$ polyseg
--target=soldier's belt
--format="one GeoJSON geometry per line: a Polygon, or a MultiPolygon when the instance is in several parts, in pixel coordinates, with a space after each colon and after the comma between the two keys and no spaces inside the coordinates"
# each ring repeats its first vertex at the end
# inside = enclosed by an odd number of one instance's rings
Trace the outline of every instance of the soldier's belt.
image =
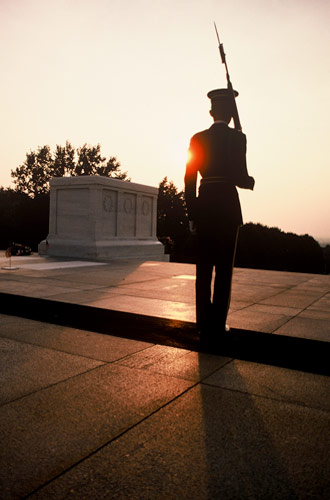
{"type": "Polygon", "coordinates": [[[205,184],[222,183],[229,183],[233,184],[233,181],[226,177],[220,176],[214,176],[212,177],[206,177],[201,179],[201,184],[205,184]]]}

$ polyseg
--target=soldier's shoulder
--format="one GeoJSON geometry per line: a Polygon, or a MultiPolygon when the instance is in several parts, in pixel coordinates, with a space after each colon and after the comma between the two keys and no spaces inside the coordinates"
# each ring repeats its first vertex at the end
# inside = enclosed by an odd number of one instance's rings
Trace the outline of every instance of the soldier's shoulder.
{"type": "Polygon", "coordinates": [[[246,140],[246,136],[243,132],[230,127],[228,127],[229,133],[234,137],[235,137],[239,140],[246,140]]]}
{"type": "Polygon", "coordinates": [[[230,136],[235,143],[237,144],[241,144],[242,146],[246,145],[247,140],[246,139],[246,135],[242,132],[232,128],[229,128],[229,132],[230,136]]]}
{"type": "Polygon", "coordinates": [[[194,142],[196,141],[197,142],[203,139],[203,137],[209,133],[209,129],[205,129],[205,130],[200,131],[196,133],[191,137],[191,141],[194,142]]]}

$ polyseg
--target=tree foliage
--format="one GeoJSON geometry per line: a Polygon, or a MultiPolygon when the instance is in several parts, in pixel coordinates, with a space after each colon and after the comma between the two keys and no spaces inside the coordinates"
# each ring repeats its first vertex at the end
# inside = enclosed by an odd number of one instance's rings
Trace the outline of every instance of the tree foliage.
{"type": "Polygon", "coordinates": [[[187,237],[189,233],[188,218],[185,204],[183,191],[179,191],[172,181],[168,181],[167,176],[160,182],[159,186],[157,210],[157,235],[162,241],[169,236],[176,246],[176,247],[180,246],[187,237]]]}
{"type": "Polygon", "coordinates": [[[325,270],[325,264],[324,255],[321,247],[317,241],[312,237],[308,235],[297,235],[293,233],[286,233],[277,228],[249,223],[241,227],[239,234],[236,258],[236,266],[263,269],[268,269],[298,272],[317,273],[323,273],[325,270]]]}
{"type": "Polygon", "coordinates": [[[41,194],[49,193],[49,182],[51,178],[56,177],[90,175],[97,175],[116,178],[122,180],[130,180],[127,175],[127,172],[122,172],[116,157],[112,156],[107,160],[101,153],[101,148],[100,144],[93,146],[85,144],[76,150],[68,140],[65,146],[57,145],[53,154],[48,146],[39,147],[37,151],[31,151],[26,154],[26,158],[23,164],[11,171],[11,175],[14,181],[16,192],[28,194],[32,198],[41,194]]]}
{"type": "Polygon", "coordinates": [[[323,252],[325,264],[325,272],[328,274],[330,274],[330,245],[328,244],[323,248],[323,252]]]}
{"type": "Polygon", "coordinates": [[[22,192],[17,192],[11,189],[6,189],[0,188],[0,248],[5,249],[9,247],[11,243],[19,243],[27,245],[31,247],[33,251],[37,251],[38,243],[47,237],[49,222],[49,193],[38,194],[34,199],[22,192]]]}

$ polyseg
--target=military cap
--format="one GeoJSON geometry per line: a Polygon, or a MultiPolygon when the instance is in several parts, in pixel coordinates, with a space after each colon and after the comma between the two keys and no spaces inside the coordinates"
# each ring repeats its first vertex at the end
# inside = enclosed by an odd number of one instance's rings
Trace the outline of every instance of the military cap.
{"type": "MultiPolygon", "coordinates": [[[[227,88],[222,88],[224,89],[219,89],[211,90],[207,95],[211,100],[211,102],[221,100],[225,98],[231,97],[231,91],[227,88]]],[[[234,96],[236,97],[239,95],[237,91],[235,89],[234,92],[234,96]]]]}

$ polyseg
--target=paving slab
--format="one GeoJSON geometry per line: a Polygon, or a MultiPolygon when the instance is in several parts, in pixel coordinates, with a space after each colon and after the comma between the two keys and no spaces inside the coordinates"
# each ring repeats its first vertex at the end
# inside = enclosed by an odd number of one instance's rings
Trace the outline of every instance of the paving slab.
{"type": "MultiPolygon", "coordinates": [[[[58,261],[54,259],[55,260],[49,261],[39,262],[36,257],[35,264],[33,261],[23,265],[26,269],[39,271],[57,269],[74,268],[81,267],[85,268],[91,266],[106,265],[103,263],[94,262],[78,261],[73,260],[65,262],[63,259],[58,261]]],[[[25,262],[22,259],[21,262],[25,262]]]]}
{"type": "Polygon", "coordinates": [[[268,333],[272,333],[276,331],[284,324],[288,322],[291,317],[289,314],[284,314],[281,310],[269,312],[259,308],[256,312],[256,306],[252,306],[233,312],[229,311],[227,323],[228,322],[232,328],[249,330],[268,333]]]}
{"type": "Polygon", "coordinates": [[[330,492],[330,464],[328,451],[330,444],[330,414],[324,411],[238,392],[200,384],[140,424],[34,494],[31,498],[38,499],[51,498],[62,499],[101,498],[142,500],[179,498],[192,500],[245,499],[258,498],[295,499],[327,499],[330,492]]]}
{"type": "Polygon", "coordinates": [[[94,332],[57,325],[49,324],[44,322],[20,318],[13,316],[0,315],[0,337],[14,339],[20,341],[54,350],[68,353],[93,359],[99,361],[105,361],[110,362],[115,361],[147,348],[151,346],[152,344],[136,340],[130,340],[125,338],[102,334],[98,334],[94,332]]]}
{"type": "Polygon", "coordinates": [[[324,294],[324,292],[315,291],[314,289],[310,290],[307,286],[305,290],[297,290],[296,288],[292,290],[286,290],[281,293],[275,295],[259,301],[263,304],[283,306],[287,306],[289,303],[291,307],[300,308],[305,308],[311,305],[322,298],[324,294]]]}
{"type": "Polygon", "coordinates": [[[237,360],[229,360],[223,368],[214,372],[213,374],[203,380],[204,383],[210,385],[222,388],[241,392],[255,396],[261,396],[275,400],[302,405],[317,409],[322,409],[330,412],[330,378],[326,376],[312,374],[283,368],[237,360]]]}
{"type": "Polygon", "coordinates": [[[20,498],[72,466],[93,452],[132,427],[188,389],[192,384],[187,381],[112,364],[106,364],[39,391],[26,397],[0,407],[0,432],[1,438],[0,467],[2,479],[2,498],[20,498]]]}
{"type": "Polygon", "coordinates": [[[124,291],[118,288],[112,287],[113,288],[104,287],[100,289],[98,286],[93,289],[89,289],[75,290],[72,292],[68,291],[64,294],[58,294],[56,293],[50,297],[59,302],[64,302],[68,303],[86,305],[91,304],[97,304],[103,301],[109,300],[111,297],[115,297],[119,295],[124,295],[124,291]]]}
{"type": "Polygon", "coordinates": [[[330,310],[330,294],[328,293],[318,300],[315,301],[310,307],[310,309],[318,310],[320,311],[329,312],[330,310]]]}
{"type": "Polygon", "coordinates": [[[102,364],[101,362],[61,352],[57,352],[52,350],[5,338],[0,338],[0,404],[6,403],[22,397],[27,394],[35,392],[43,388],[92,369],[102,364]]]}
{"type": "Polygon", "coordinates": [[[157,373],[184,379],[194,382],[199,382],[232,360],[230,358],[219,355],[214,355],[203,353],[193,352],[183,349],[178,349],[171,347],[156,345],[143,351],[137,352],[117,362],[122,365],[132,368],[147,370],[152,373],[157,373]]]}
{"type": "Polygon", "coordinates": [[[296,273],[281,271],[262,270],[258,269],[240,268],[234,268],[233,277],[238,279],[241,283],[245,283],[252,284],[250,283],[261,284],[269,284],[274,286],[290,288],[308,282],[316,276],[318,277],[320,275],[313,275],[302,273],[296,273]]]}
{"type": "Polygon", "coordinates": [[[290,319],[286,324],[285,324],[276,330],[275,334],[283,335],[293,337],[298,337],[307,339],[312,337],[315,340],[329,342],[330,330],[330,321],[326,319],[312,318],[301,316],[290,319]]]}
{"type": "Polygon", "coordinates": [[[173,300],[174,297],[181,302],[188,304],[191,303],[191,299],[194,291],[194,285],[195,277],[182,277],[174,276],[169,279],[165,279],[161,281],[161,287],[158,279],[154,282],[145,282],[140,285],[135,283],[127,285],[122,285],[120,288],[122,293],[126,295],[136,295],[142,297],[151,298],[155,298],[155,289],[157,292],[157,298],[165,300],[173,300]],[[193,281],[193,284],[190,282],[193,281]]]}
{"type": "Polygon", "coordinates": [[[51,286],[44,284],[36,283],[35,282],[33,288],[29,282],[30,281],[24,282],[20,281],[18,287],[15,281],[4,281],[6,280],[0,282],[0,291],[8,293],[15,293],[19,292],[19,295],[31,297],[43,297],[62,296],[67,293],[73,292],[76,290],[74,287],[62,286],[56,286],[58,285],[53,283],[51,286]]]}
{"type": "Polygon", "coordinates": [[[289,305],[283,306],[263,304],[258,303],[253,305],[248,304],[245,308],[246,309],[248,308],[249,312],[257,316],[259,315],[259,313],[266,314],[285,315],[283,316],[293,317],[298,315],[306,309],[301,308],[293,307],[289,305]]]}
{"type": "Polygon", "coordinates": [[[303,318],[308,318],[318,320],[325,320],[329,322],[330,320],[330,310],[324,310],[315,309],[312,307],[308,308],[307,308],[301,312],[298,316],[298,317],[303,318]]]}
{"type": "Polygon", "coordinates": [[[179,301],[171,300],[162,300],[154,297],[150,298],[128,295],[122,294],[124,295],[113,295],[103,299],[88,301],[88,304],[103,309],[110,309],[119,310],[123,312],[127,312],[134,313],[138,311],[142,311],[144,315],[171,319],[172,318],[187,321],[191,321],[195,322],[195,308],[193,304],[187,304],[179,301]]]}
{"type": "MultiPolygon", "coordinates": [[[[272,286],[266,283],[255,284],[252,279],[248,286],[242,287],[233,286],[232,293],[233,300],[238,299],[238,300],[247,301],[254,304],[260,302],[261,304],[263,300],[275,297],[282,293],[286,291],[286,287],[272,286]]],[[[232,282],[237,284],[236,280],[232,282]]]]}

